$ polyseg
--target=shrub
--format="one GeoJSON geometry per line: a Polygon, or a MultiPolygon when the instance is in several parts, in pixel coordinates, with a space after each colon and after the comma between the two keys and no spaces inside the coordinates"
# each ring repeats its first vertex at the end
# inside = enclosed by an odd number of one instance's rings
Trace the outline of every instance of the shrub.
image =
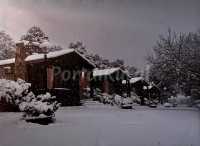
{"type": "Polygon", "coordinates": [[[41,115],[42,114],[46,116],[50,116],[54,115],[54,112],[59,108],[59,104],[55,101],[55,97],[50,95],[49,93],[42,95],[35,96],[33,92],[30,91],[31,84],[19,79],[15,82],[16,81],[4,80],[6,79],[1,79],[0,82],[0,101],[6,101],[7,103],[12,105],[18,107],[19,110],[25,113],[24,116],[35,117],[37,117],[41,115]]]}

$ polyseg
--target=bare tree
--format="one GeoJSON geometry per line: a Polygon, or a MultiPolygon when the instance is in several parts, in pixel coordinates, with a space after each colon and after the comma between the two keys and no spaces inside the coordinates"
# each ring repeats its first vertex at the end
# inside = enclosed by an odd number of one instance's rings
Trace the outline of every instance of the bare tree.
{"type": "Polygon", "coordinates": [[[173,94],[181,93],[190,95],[191,94],[191,90],[195,85],[196,87],[196,82],[200,80],[200,60],[199,62],[200,55],[199,50],[200,52],[200,37],[199,33],[180,33],[172,32],[169,28],[167,35],[165,36],[161,35],[154,48],[153,49],[154,53],[150,56],[148,57],[148,61],[151,66],[150,73],[150,79],[152,80],[162,88],[160,89],[166,89],[173,94]]]}
{"type": "Polygon", "coordinates": [[[11,37],[6,33],[4,31],[0,31],[0,60],[5,59],[11,58],[14,57],[15,53],[15,44],[11,37]]]}

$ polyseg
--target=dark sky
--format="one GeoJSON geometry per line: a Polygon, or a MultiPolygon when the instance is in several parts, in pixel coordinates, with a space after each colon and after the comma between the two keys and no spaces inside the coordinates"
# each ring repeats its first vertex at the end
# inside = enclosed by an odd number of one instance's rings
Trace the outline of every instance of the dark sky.
{"type": "Polygon", "coordinates": [[[67,47],[70,42],[79,40],[84,42],[87,47],[90,48],[91,53],[98,53],[107,58],[115,59],[116,58],[124,59],[127,64],[136,66],[143,69],[145,62],[145,57],[150,51],[157,39],[159,34],[165,33],[169,27],[179,32],[186,32],[195,31],[200,28],[200,0],[1,0],[0,5],[0,30],[4,30],[10,34],[15,40],[19,39],[21,35],[25,33],[27,29],[34,25],[40,26],[49,36],[52,42],[62,45],[63,47],[67,47]]]}

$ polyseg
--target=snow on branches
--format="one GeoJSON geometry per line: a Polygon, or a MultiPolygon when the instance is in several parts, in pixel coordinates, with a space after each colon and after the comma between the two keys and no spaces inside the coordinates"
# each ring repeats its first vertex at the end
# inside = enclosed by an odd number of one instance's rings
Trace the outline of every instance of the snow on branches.
{"type": "Polygon", "coordinates": [[[39,52],[30,51],[32,52],[30,53],[42,53],[61,50],[64,49],[58,45],[53,44],[49,41],[49,37],[45,34],[41,28],[37,26],[34,26],[32,27],[28,30],[26,34],[21,37],[21,41],[24,42],[24,43],[28,49],[33,49],[30,47],[35,46],[36,46],[40,48],[39,52]]]}
{"type": "Polygon", "coordinates": [[[20,79],[19,79],[15,82],[16,81],[4,80],[6,79],[1,79],[0,82],[0,101],[3,100],[7,102],[7,103],[18,107],[20,111],[25,112],[25,116],[32,117],[37,117],[41,115],[42,114],[48,116],[52,116],[57,109],[59,108],[59,104],[55,101],[55,97],[50,95],[49,93],[42,95],[35,96],[30,90],[31,84],[27,83],[24,81],[20,79]]]}
{"type": "Polygon", "coordinates": [[[14,56],[15,50],[15,44],[11,37],[3,31],[0,31],[0,60],[11,58],[14,56]]]}
{"type": "Polygon", "coordinates": [[[26,34],[21,37],[21,40],[25,40],[31,42],[37,42],[41,43],[45,41],[49,41],[49,39],[47,35],[42,31],[40,27],[34,26],[30,28],[26,34]]]}

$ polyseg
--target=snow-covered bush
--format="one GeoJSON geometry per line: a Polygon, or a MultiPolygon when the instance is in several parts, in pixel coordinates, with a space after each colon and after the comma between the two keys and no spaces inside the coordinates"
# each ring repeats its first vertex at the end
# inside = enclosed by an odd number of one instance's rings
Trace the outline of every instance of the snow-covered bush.
{"type": "Polygon", "coordinates": [[[31,93],[30,93],[24,101],[19,105],[20,111],[21,111],[25,112],[25,116],[32,116],[36,117],[41,115],[39,114],[47,115],[45,116],[50,116],[54,115],[54,112],[59,108],[59,104],[55,101],[55,96],[52,96],[48,93],[47,93],[43,95],[39,95],[35,97],[35,95],[31,93]]]}
{"type": "Polygon", "coordinates": [[[1,79],[0,82],[0,101],[3,100],[12,105],[17,106],[20,111],[25,112],[25,116],[38,116],[41,114],[45,114],[43,115],[49,116],[53,115],[56,110],[58,109],[59,105],[55,100],[55,99],[54,95],[53,97],[48,93],[41,95],[35,96],[30,90],[31,84],[19,79],[15,82],[16,81],[4,80],[6,79],[1,79]]]}
{"type": "Polygon", "coordinates": [[[101,101],[105,104],[109,104],[113,105],[113,96],[106,93],[103,93],[101,99],[102,97],[101,101]]]}
{"type": "Polygon", "coordinates": [[[134,103],[140,104],[141,102],[141,100],[139,96],[137,96],[133,91],[131,94],[131,97],[134,103]]]}
{"type": "Polygon", "coordinates": [[[122,101],[122,97],[116,94],[115,96],[114,94],[114,100],[115,104],[120,105],[121,105],[122,101]]]}
{"type": "Polygon", "coordinates": [[[122,100],[122,104],[133,104],[133,100],[129,97],[124,98],[122,100]]]}
{"type": "Polygon", "coordinates": [[[133,103],[133,99],[130,97],[123,96],[123,97],[119,95],[115,94],[117,95],[114,95],[114,103],[120,107],[123,108],[132,108],[133,103]]]}
{"type": "Polygon", "coordinates": [[[171,96],[168,100],[168,102],[172,103],[172,104],[176,103],[177,104],[190,104],[192,102],[192,98],[190,96],[186,96],[178,94],[175,98],[175,96],[171,96]]]}
{"type": "Polygon", "coordinates": [[[19,105],[22,100],[23,97],[27,95],[28,95],[30,86],[32,85],[28,83],[27,83],[24,81],[20,79],[19,78],[16,82],[14,81],[2,79],[0,81],[0,101],[3,100],[5,100],[7,103],[15,105],[19,105]]]}
{"type": "Polygon", "coordinates": [[[106,93],[102,93],[102,91],[101,90],[97,88],[97,89],[94,90],[94,100],[96,100],[100,102],[105,104],[109,104],[113,105],[114,103],[114,99],[112,95],[106,93]]]}
{"type": "Polygon", "coordinates": [[[125,97],[127,98],[122,98],[122,100],[121,105],[120,103],[121,108],[132,108],[133,104],[133,100],[129,97],[125,97]]]}
{"type": "Polygon", "coordinates": [[[171,103],[167,102],[162,105],[165,107],[172,107],[173,105],[171,103]]]}

